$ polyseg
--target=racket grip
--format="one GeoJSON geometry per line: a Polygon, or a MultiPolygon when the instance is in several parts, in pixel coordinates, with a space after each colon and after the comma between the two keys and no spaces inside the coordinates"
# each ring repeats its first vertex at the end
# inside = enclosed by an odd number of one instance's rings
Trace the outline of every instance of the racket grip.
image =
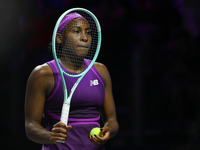
{"type": "MultiPolygon", "coordinates": [[[[70,105],[68,103],[64,103],[62,108],[61,117],[60,121],[64,123],[65,123],[66,127],[67,125],[68,120],[70,105]]],[[[59,143],[65,143],[65,141],[59,140],[56,141],[59,143]]]]}
{"type": "Polygon", "coordinates": [[[65,143],[65,141],[59,140],[58,140],[55,142],[61,143],[65,143]]]}
{"type": "Polygon", "coordinates": [[[67,126],[68,118],[69,114],[70,104],[66,103],[64,103],[62,109],[61,117],[60,121],[66,124],[67,126]]]}

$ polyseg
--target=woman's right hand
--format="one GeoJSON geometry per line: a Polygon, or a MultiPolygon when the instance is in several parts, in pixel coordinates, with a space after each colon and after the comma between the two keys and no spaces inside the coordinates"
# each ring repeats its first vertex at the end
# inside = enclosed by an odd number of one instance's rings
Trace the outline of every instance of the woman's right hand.
{"type": "Polygon", "coordinates": [[[50,140],[54,142],[56,144],[60,144],[62,143],[58,142],[58,140],[61,141],[66,141],[68,136],[67,135],[68,130],[71,130],[72,128],[72,126],[67,126],[63,123],[61,122],[59,122],[55,124],[52,129],[51,134],[50,140]]]}

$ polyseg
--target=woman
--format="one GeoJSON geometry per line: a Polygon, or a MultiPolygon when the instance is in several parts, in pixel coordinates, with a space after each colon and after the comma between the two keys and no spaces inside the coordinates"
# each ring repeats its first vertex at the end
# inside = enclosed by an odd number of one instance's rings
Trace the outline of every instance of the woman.
{"type": "MultiPolygon", "coordinates": [[[[111,79],[107,68],[102,64],[96,62],[92,68],[87,73],[79,84],[73,95],[70,106],[69,118],[67,126],[60,121],[61,112],[63,100],[63,90],[59,73],[54,60],[38,66],[33,70],[28,79],[25,102],[25,125],[27,137],[31,140],[38,143],[43,144],[42,149],[66,149],[75,150],[79,149],[102,150],[104,149],[104,144],[111,138],[115,136],[119,128],[116,116],[115,106],[112,91],[111,79]],[[104,125],[101,129],[104,135],[103,137],[96,136],[97,140],[93,137],[89,135],[91,129],[97,126],[100,126],[100,115],[103,120],[104,125]],[[43,116],[46,122],[46,130],[41,124],[43,116]],[[58,140],[65,141],[65,143],[59,143],[58,140]]],[[[83,61],[78,65],[74,65],[74,62],[71,57],[60,58],[60,62],[66,72],[79,73],[83,71],[87,63],[83,58],[86,54],[90,46],[92,39],[90,33],[90,28],[86,19],[77,13],[73,13],[66,16],[62,21],[62,23],[59,27],[57,35],[57,42],[61,47],[63,49],[67,49],[67,53],[71,53],[72,55],[83,61]],[[68,45],[73,44],[73,47],[68,45]],[[80,49],[83,52],[79,52],[80,49]]],[[[65,78],[68,89],[71,89],[72,85],[75,83],[77,78],[71,78],[66,76],[65,78]]]]}

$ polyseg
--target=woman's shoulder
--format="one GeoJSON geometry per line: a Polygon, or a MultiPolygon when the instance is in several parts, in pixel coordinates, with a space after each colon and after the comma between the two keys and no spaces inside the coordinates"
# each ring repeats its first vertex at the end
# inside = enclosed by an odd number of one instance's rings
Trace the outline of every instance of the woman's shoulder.
{"type": "Polygon", "coordinates": [[[95,62],[94,65],[98,72],[101,73],[99,72],[103,72],[107,71],[107,67],[102,63],[98,62],[95,62]]]}
{"type": "Polygon", "coordinates": [[[43,81],[44,81],[54,77],[53,72],[50,66],[46,63],[39,65],[34,68],[31,73],[29,77],[29,80],[35,81],[34,80],[40,81],[38,80],[43,81]]]}
{"type": "Polygon", "coordinates": [[[105,79],[110,78],[109,72],[107,68],[104,64],[99,62],[95,62],[94,65],[96,69],[101,76],[104,80],[105,82],[105,79]]]}
{"type": "Polygon", "coordinates": [[[105,65],[104,64],[99,62],[95,62],[94,65],[96,68],[101,69],[107,69],[105,65]]]}
{"type": "Polygon", "coordinates": [[[48,94],[51,90],[54,84],[54,75],[52,70],[50,66],[46,63],[44,63],[44,64],[36,66],[31,73],[28,80],[28,84],[29,84],[34,87],[38,87],[37,90],[42,88],[48,91],[47,92],[48,94]]]}
{"type": "Polygon", "coordinates": [[[39,65],[34,68],[32,72],[33,73],[36,75],[42,76],[53,75],[53,73],[51,67],[46,63],[39,65]]]}

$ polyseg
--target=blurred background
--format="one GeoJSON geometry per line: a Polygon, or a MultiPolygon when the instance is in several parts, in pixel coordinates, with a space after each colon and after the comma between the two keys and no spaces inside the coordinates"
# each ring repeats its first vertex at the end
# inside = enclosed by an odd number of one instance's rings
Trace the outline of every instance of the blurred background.
{"type": "Polygon", "coordinates": [[[106,144],[108,150],[195,150],[200,149],[200,75],[200,62],[199,58],[200,42],[199,34],[200,30],[200,13],[199,8],[200,4],[200,0],[80,0],[0,0],[0,67],[1,72],[0,97],[0,142],[4,149],[40,149],[42,145],[34,143],[26,138],[24,124],[24,103],[26,84],[29,75],[34,67],[52,59],[52,55],[48,48],[48,44],[51,40],[53,29],[57,19],[65,10],[75,7],[82,7],[90,10],[96,15],[100,22],[102,30],[102,44],[100,53],[98,60],[106,65],[110,72],[113,84],[113,90],[116,106],[118,120],[120,127],[118,134],[106,144]]]}

